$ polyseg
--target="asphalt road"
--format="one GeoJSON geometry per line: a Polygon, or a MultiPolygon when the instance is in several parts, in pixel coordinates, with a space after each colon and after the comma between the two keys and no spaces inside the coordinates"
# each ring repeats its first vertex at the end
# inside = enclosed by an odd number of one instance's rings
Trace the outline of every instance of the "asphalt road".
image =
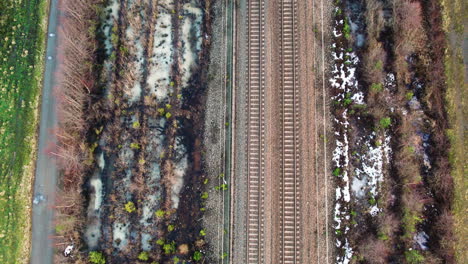
{"type": "Polygon", "coordinates": [[[48,35],[51,33],[57,34],[58,15],[57,0],[50,0],[51,4],[50,8],[47,41],[44,78],[43,83],[39,133],[34,189],[34,195],[33,199],[43,196],[45,200],[40,199],[38,204],[33,203],[32,220],[32,249],[30,261],[31,264],[49,264],[53,263],[53,247],[51,238],[54,234],[53,221],[54,212],[52,207],[56,188],[57,178],[57,168],[53,158],[48,155],[45,150],[48,144],[55,141],[55,138],[49,130],[57,126],[56,104],[52,92],[55,83],[56,57],[57,37],[48,35]]]}

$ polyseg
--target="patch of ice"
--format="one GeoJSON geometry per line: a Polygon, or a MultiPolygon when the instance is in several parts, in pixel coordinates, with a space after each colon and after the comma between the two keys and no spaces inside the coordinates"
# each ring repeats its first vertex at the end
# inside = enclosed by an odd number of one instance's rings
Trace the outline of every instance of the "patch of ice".
{"type": "Polygon", "coordinates": [[[202,41],[201,28],[203,16],[203,11],[201,7],[194,3],[185,3],[182,9],[183,20],[181,24],[181,33],[180,37],[181,43],[182,55],[180,58],[180,64],[181,78],[182,82],[181,84],[184,89],[187,85],[189,80],[192,74],[192,68],[197,64],[198,60],[198,55],[201,50],[202,41]]]}
{"type": "Polygon", "coordinates": [[[178,208],[179,202],[179,193],[183,186],[183,179],[186,171],[188,167],[188,160],[186,154],[176,165],[176,166],[174,170],[175,181],[172,187],[171,199],[173,204],[172,205],[173,208],[178,208]]]}
{"type": "Polygon", "coordinates": [[[147,84],[150,90],[150,94],[155,95],[159,103],[160,102],[166,101],[169,94],[173,90],[170,86],[170,79],[171,67],[173,63],[173,53],[174,51],[171,44],[173,40],[172,23],[172,15],[170,12],[175,8],[171,0],[164,0],[158,2],[158,15],[156,21],[153,43],[153,51],[148,61],[149,63],[149,74],[147,80],[147,84]]]}
{"type": "Polygon", "coordinates": [[[428,250],[427,244],[429,239],[429,237],[423,230],[422,232],[418,232],[414,237],[414,239],[415,241],[422,250],[428,250]]]}
{"type": "Polygon", "coordinates": [[[126,246],[128,245],[129,229],[128,223],[122,223],[114,222],[113,227],[113,246],[121,250],[126,246]]]}
{"type": "Polygon", "coordinates": [[[90,183],[94,190],[93,196],[94,200],[94,210],[99,210],[101,206],[102,202],[102,182],[100,178],[95,178],[91,179],[90,183]]]}
{"type": "Polygon", "coordinates": [[[352,181],[352,185],[351,187],[354,195],[355,195],[359,198],[363,198],[365,194],[365,189],[367,182],[366,178],[364,178],[360,179],[359,177],[355,176],[352,181]]]}
{"type": "Polygon", "coordinates": [[[104,154],[105,153],[101,152],[98,159],[98,165],[101,171],[103,170],[105,166],[104,154]]]}
{"type": "Polygon", "coordinates": [[[150,242],[151,240],[151,235],[146,233],[142,233],[141,237],[142,249],[144,251],[151,251],[152,247],[150,242]]]}

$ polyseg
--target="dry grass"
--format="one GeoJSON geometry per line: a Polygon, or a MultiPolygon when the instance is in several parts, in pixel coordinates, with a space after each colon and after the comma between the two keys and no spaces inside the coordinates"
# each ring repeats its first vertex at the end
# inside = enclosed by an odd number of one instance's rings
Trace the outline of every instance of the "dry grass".
{"type": "Polygon", "coordinates": [[[465,65],[463,63],[462,54],[463,40],[464,18],[466,19],[467,11],[466,2],[461,0],[442,0],[444,24],[444,29],[449,41],[445,55],[445,75],[447,84],[446,101],[450,127],[447,132],[451,144],[450,153],[450,157],[451,173],[454,180],[454,201],[452,210],[454,214],[454,225],[453,236],[456,237],[455,250],[457,262],[462,263],[468,259],[468,218],[466,213],[468,210],[468,182],[465,175],[468,175],[466,155],[468,143],[465,130],[465,119],[468,115],[466,105],[466,101],[468,89],[464,74],[465,65]]]}

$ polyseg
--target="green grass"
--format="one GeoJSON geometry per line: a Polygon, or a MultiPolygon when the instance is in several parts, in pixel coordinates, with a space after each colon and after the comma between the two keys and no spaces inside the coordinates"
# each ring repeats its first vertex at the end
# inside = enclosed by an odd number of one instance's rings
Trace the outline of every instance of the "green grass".
{"type": "Polygon", "coordinates": [[[466,101],[467,95],[467,86],[464,79],[464,67],[462,53],[463,29],[464,21],[468,15],[466,10],[464,9],[463,0],[443,0],[442,4],[444,12],[444,29],[447,33],[449,37],[447,50],[445,58],[445,72],[447,83],[447,88],[446,97],[450,128],[447,132],[451,145],[449,157],[451,166],[451,174],[454,180],[454,194],[453,211],[455,220],[454,233],[457,238],[455,241],[455,252],[458,262],[461,263],[468,258],[468,218],[466,213],[468,210],[468,195],[467,191],[468,187],[468,181],[466,181],[466,176],[468,172],[466,164],[466,154],[468,143],[466,135],[463,128],[467,113],[466,101]]]}
{"type": "Polygon", "coordinates": [[[46,29],[45,20],[48,7],[48,0],[1,0],[0,5],[0,135],[0,258],[0,263],[26,263],[29,257],[28,255],[30,230],[30,191],[32,179],[32,168],[31,163],[34,159],[38,101],[41,88],[46,29]]]}

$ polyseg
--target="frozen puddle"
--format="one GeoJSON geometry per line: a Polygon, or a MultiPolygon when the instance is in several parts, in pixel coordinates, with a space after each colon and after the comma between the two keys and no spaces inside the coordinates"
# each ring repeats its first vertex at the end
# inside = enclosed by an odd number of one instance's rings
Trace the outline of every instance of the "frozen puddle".
{"type": "Polygon", "coordinates": [[[173,63],[173,58],[172,58],[174,51],[172,45],[173,40],[172,23],[171,19],[172,19],[173,14],[170,13],[174,10],[173,0],[163,0],[158,2],[158,13],[155,28],[153,43],[153,51],[149,60],[149,74],[147,79],[147,83],[151,95],[155,95],[159,103],[160,102],[165,102],[168,98],[169,93],[173,91],[170,78],[171,71],[171,67],[173,63]]]}

